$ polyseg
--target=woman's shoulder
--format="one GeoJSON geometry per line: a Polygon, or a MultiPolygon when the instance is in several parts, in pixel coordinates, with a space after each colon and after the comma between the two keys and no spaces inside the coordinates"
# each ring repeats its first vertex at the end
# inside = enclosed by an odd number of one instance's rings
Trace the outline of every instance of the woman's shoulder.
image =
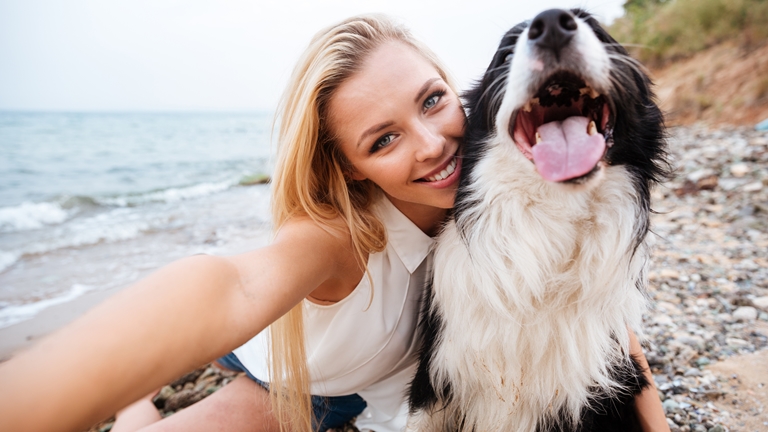
{"type": "Polygon", "coordinates": [[[343,219],[339,217],[327,220],[318,220],[305,216],[293,216],[281,225],[274,236],[273,246],[280,248],[284,247],[293,249],[303,254],[322,254],[324,259],[339,262],[354,261],[354,248],[350,231],[343,219]]]}
{"type": "Polygon", "coordinates": [[[338,244],[351,243],[351,238],[350,229],[341,217],[319,220],[303,215],[297,215],[290,218],[281,225],[278,229],[275,236],[275,241],[301,239],[307,241],[315,241],[323,243],[338,244]]]}
{"type": "Polygon", "coordinates": [[[318,221],[308,217],[293,217],[281,226],[276,235],[275,242],[295,250],[300,249],[299,255],[303,255],[302,261],[306,259],[319,260],[329,272],[326,279],[310,294],[314,300],[328,301],[332,303],[345,298],[357,285],[363,274],[363,270],[354,249],[350,230],[341,218],[329,220],[318,221]]]}
{"type": "Polygon", "coordinates": [[[271,244],[255,250],[227,258],[237,267],[243,286],[249,291],[261,290],[264,280],[275,281],[271,290],[289,293],[297,293],[303,298],[321,286],[348,277],[349,269],[354,268],[355,262],[350,233],[337,221],[329,221],[333,224],[320,223],[308,217],[292,217],[280,226],[271,244]]]}

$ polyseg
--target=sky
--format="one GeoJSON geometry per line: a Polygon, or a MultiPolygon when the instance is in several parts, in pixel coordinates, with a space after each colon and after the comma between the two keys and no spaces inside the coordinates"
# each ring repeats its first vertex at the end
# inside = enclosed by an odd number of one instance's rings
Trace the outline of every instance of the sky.
{"type": "Polygon", "coordinates": [[[0,110],[59,111],[274,111],[295,62],[316,31],[354,14],[377,12],[395,17],[438,54],[463,89],[480,76],[489,62],[502,35],[517,22],[533,18],[538,12],[555,7],[581,7],[593,13],[603,22],[610,22],[622,14],[623,0],[460,0],[390,0],[384,1],[342,0],[48,0],[0,0],[0,110]]]}

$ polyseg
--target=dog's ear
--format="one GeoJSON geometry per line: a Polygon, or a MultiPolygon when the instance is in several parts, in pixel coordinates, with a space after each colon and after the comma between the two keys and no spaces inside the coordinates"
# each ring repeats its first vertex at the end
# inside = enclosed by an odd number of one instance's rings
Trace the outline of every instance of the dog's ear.
{"type": "Polygon", "coordinates": [[[511,29],[504,35],[492,60],[482,78],[473,85],[471,89],[463,94],[462,98],[467,111],[468,130],[473,136],[468,138],[482,138],[493,132],[495,122],[495,118],[504,95],[504,90],[509,69],[517,41],[520,35],[529,24],[521,23],[511,29]]]}

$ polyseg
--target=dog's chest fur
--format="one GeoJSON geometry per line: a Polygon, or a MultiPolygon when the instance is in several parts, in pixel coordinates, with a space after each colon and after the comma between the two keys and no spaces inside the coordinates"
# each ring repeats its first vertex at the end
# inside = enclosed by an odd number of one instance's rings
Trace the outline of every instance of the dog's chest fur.
{"type": "Polygon", "coordinates": [[[614,387],[611,366],[623,362],[628,348],[627,324],[639,326],[645,300],[636,287],[648,254],[643,244],[635,251],[636,199],[629,175],[622,167],[610,168],[599,187],[574,194],[558,185],[542,183],[529,164],[507,146],[494,146],[475,169],[476,181],[468,197],[475,201],[470,210],[457,215],[458,225],[469,223],[472,228],[461,232],[453,220],[441,235],[435,257],[434,306],[447,316],[435,351],[437,379],[460,384],[452,386],[454,403],[465,408],[466,421],[481,430],[535,430],[541,412],[577,417],[590,396],[588,389],[596,384],[604,388],[614,387]]]}

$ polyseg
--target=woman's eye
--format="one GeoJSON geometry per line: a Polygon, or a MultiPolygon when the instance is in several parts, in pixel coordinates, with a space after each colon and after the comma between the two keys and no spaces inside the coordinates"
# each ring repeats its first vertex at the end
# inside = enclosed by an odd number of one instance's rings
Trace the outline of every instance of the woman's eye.
{"type": "Polygon", "coordinates": [[[438,100],[438,96],[434,95],[436,96],[432,96],[425,101],[424,106],[427,109],[431,108],[437,104],[438,100]]]}
{"type": "Polygon", "coordinates": [[[440,100],[440,98],[446,93],[443,91],[438,91],[429,96],[424,102],[423,107],[426,110],[430,109],[437,105],[437,104],[440,100]]]}
{"type": "Polygon", "coordinates": [[[377,140],[373,145],[370,151],[372,153],[373,153],[387,146],[392,142],[394,138],[394,134],[386,134],[377,140]]]}

